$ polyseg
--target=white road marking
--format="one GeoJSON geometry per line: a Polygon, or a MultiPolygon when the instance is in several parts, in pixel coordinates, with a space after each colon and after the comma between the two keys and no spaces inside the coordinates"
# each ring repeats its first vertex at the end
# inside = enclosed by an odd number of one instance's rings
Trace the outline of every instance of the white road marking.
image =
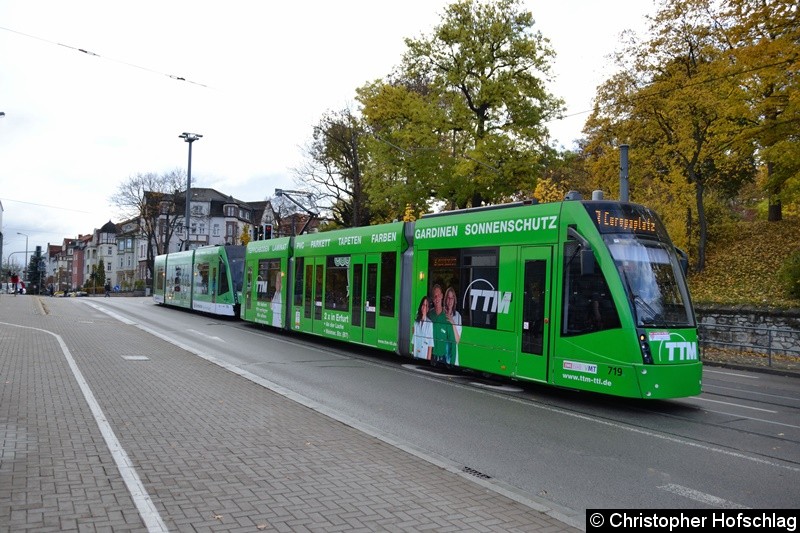
{"type": "Polygon", "coordinates": [[[796,429],[800,429],[800,426],[796,425],[778,422],[759,418],[749,417],[743,415],[718,411],[710,409],[704,409],[704,411],[719,414],[725,415],[741,419],[751,420],[762,423],[782,426],[796,429]]]}
{"type": "Polygon", "coordinates": [[[704,390],[708,388],[720,389],[733,391],[739,393],[746,393],[750,395],[759,396],[770,398],[773,398],[781,400],[799,400],[796,396],[777,395],[775,394],[765,393],[758,391],[754,390],[744,389],[733,387],[728,387],[719,385],[707,384],[703,384],[704,390]]]}
{"type": "Polygon", "coordinates": [[[474,381],[469,383],[474,386],[491,390],[503,391],[510,392],[523,392],[523,389],[507,385],[493,385],[485,383],[478,382],[474,382],[474,381]]]}
{"type": "Polygon", "coordinates": [[[69,366],[80,388],[114,460],[126,486],[149,532],[157,533],[169,531],[167,527],[163,521],[139,477],[130,459],[110,425],[94,395],[61,336],[52,332],[42,329],[0,322],[4,325],[42,332],[54,336],[58,342],[69,366]]]}
{"type": "Polygon", "coordinates": [[[731,502],[721,498],[676,484],[667,484],[658,488],[698,502],[718,508],[729,509],[749,509],[749,507],[731,502]]]}
{"type": "Polygon", "coordinates": [[[774,414],[778,411],[746,406],[746,405],[729,402],[726,402],[699,397],[696,397],[697,400],[721,404],[738,407],[748,409],[770,413],[774,414]]]}
{"type": "Polygon", "coordinates": [[[705,367],[703,369],[703,373],[712,373],[717,374],[728,375],[737,377],[741,377],[749,379],[759,379],[759,377],[755,375],[748,375],[731,372],[720,371],[714,370],[710,370],[705,367]]]}
{"type": "Polygon", "coordinates": [[[224,342],[222,338],[215,336],[209,335],[196,330],[190,329],[186,331],[193,333],[194,333],[208,339],[215,340],[220,342],[224,342]]]}

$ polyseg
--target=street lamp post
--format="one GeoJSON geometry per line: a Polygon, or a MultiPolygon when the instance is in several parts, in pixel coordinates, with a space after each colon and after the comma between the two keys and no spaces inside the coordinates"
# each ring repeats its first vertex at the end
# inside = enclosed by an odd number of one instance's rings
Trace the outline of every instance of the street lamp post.
{"type": "Polygon", "coordinates": [[[18,235],[22,235],[25,236],[26,240],[25,253],[25,262],[23,266],[23,273],[26,278],[25,273],[27,273],[28,265],[28,235],[23,233],[17,232],[18,235]]]}
{"type": "Polygon", "coordinates": [[[26,253],[22,251],[15,251],[17,252],[12,252],[8,255],[6,260],[7,264],[9,267],[10,268],[12,263],[11,261],[11,257],[16,254],[21,253],[26,253]]]}
{"type": "Polygon", "coordinates": [[[190,202],[191,196],[190,192],[191,186],[191,173],[192,151],[192,144],[193,142],[202,138],[202,134],[184,132],[178,136],[184,139],[189,145],[187,175],[187,183],[185,205],[185,213],[186,241],[185,249],[189,250],[190,222],[190,202]]]}

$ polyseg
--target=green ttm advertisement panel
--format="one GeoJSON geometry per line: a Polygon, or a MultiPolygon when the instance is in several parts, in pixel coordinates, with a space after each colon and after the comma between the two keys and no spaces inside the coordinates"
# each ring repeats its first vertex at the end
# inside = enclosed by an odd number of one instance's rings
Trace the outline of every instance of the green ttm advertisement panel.
{"type": "Polygon", "coordinates": [[[293,282],[293,301],[290,310],[290,327],[297,331],[307,332],[329,338],[362,344],[393,351],[397,350],[400,255],[406,247],[402,222],[306,235],[296,237],[294,244],[295,270],[293,282]]]}
{"type": "Polygon", "coordinates": [[[248,242],[244,277],[244,300],[241,310],[241,316],[244,320],[276,327],[285,327],[285,303],[288,297],[288,289],[286,281],[288,277],[288,261],[291,250],[291,237],[248,242]]]}
{"type": "Polygon", "coordinates": [[[429,360],[437,364],[464,367],[496,374],[543,382],[548,380],[553,245],[559,241],[561,203],[485,209],[450,215],[424,217],[416,223],[414,234],[415,250],[413,272],[411,352],[415,358],[429,360]]]}
{"type": "Polygon", "coordinates": [[[559,214],[562,203],[488,209],[453,215],[424,217],[415,223],[414,242],[415,249],[491,246],[518,244],[555,243],[559,234],[559,214]]]}

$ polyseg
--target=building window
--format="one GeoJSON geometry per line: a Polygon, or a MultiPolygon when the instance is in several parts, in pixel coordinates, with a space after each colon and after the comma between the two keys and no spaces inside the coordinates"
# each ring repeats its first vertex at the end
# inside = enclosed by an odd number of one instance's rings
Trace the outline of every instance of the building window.
{"type": "Polygon", "coordinates": [[[110,272],[112,271],[112,262],[109,261],[107,264],[107,271],[110,272]]]}
{"type": "Polygon", "coordinates": [[[213,236],[218,237],[220,233],[220,229],[219,224],[214,224],[213,227],[213,236]]]}
{"type": "Polygon", "coordinates": [[[106,255],[110,255],[109,256],[113,254],[113,249],[110,245],[108,248],[108,254],[106,255]]]}

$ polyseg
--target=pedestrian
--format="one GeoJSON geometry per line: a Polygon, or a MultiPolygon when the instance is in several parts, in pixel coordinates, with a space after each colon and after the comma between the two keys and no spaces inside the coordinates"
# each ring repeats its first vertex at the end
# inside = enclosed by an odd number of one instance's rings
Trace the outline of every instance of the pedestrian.
{"type": "Polygon", "coordinates": [[[110,297],[111,286],[110,281],[107,281],[104,288],[105,290],[105,297],[110,297]]]}
{"type": "Polygon", "coordinates": [[[11,278],[11,282],[13,287],[14,295],[16,296],[18,291],[19,277],[17,273],[16,272],[12,274],[11,278]]]}

